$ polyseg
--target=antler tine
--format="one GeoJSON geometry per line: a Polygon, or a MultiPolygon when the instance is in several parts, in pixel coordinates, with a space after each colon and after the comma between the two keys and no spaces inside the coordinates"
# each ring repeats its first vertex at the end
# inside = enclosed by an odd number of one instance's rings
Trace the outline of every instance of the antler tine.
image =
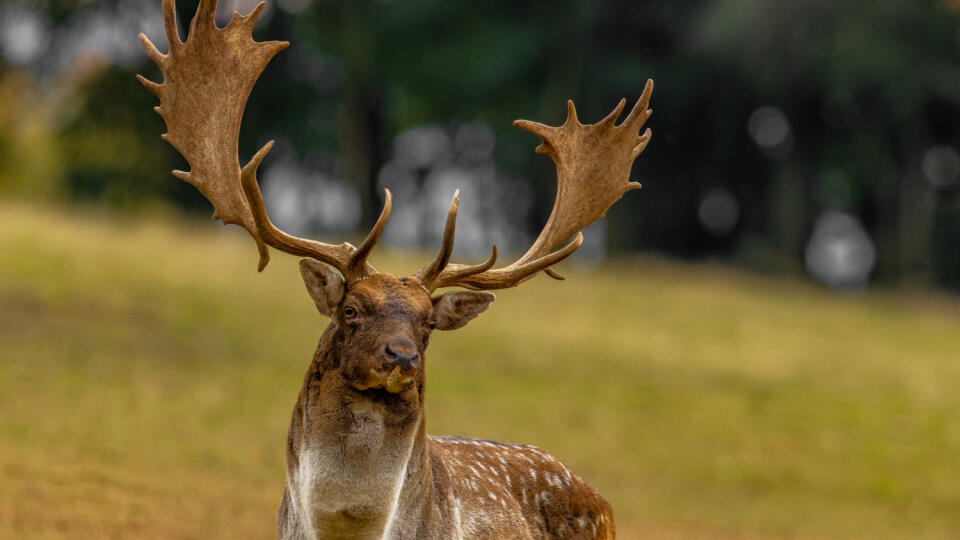
{"type": "Polygon", "coordinates": [[[195,14],[191,22],[189,29],[188,40],[194,32],[198,26],[215,26],[215,17],[217,6],[220,0],[200,0],[195,14]]]}
{"type": "Polygon", "coordinates": [[[166,34],[171,53],[176,49],[182,48],[183,44],[180,38],[176,15],[175,0],[163,0],[161,5],[163,16],[166,34]]]}
{"type": "MultiPolygon", "coordinates": [[[[149,58],[157,64],[162,65],[165,61],[167,57],[161,53],[145,35],[141,33],[139,38],[149,58]]],[[[162,84],[155,83],[138,74],[137,75],[138,81],[149,89],[155,94],[158,94],[158,89],[162,84]]]]}
{"type": "Polygon", "coordinates": [[[248,15],[244,16],[235,10],[230,25],[236,22],[252,30],[253,27],[259,19],[262,12],[265,7],[265,2],[260,2],[248,15]]]}
{"type": "MultiPolygon", "coordinates": [[[[621,125],[613,124],[624,109],[625,101],[621,100],[615,109],[596,125],[581,125],[573,101],[567,102],[568,116],[561,126],[555,127],[525,120],[516,120],[514,125],[541,137],[542,141],[535,151],[549,155],[556,165],[558,186],[555,203],[547,223],[533,244],[520,259],[506,267],[464,274],[463,265],[448,265],[435,277],[428,280],[433,288],[452,285],[481,290],[514,287],[544,270],[555,279],[564,278],[549,268],[575,252],[582,243],[582,229],[605,215],[608,209],[628,191],[641,187],[638,183],[629,181],[629,174],[634,160],[645,147],[650,138],[650,130],[639,136],[637,132],[652,112],[647,109],[653,86],[649,79],[641,96],[621,125]],[[575,239],[561,249],[550,251],[574,234],[575,239]]],[[[444,246],[436,262],[428,268],[433,269],[442,259],[444,246]]]]}
{"type": "Polygon", "coordinates": [[[423,283],[424,287],[431,293],[438,289],[453,286],[457,286],[479,290],[483,290],[483,287],[475,287],[468,284],[472,276],[481,274],[490,270],[496,262],[498,255],[498,250],[496,244],[492,244],[491,254],[484,262],[473,265],[450,264],[444,268],[434,277],[423,283]]]}
{"type": "Polygon", "coordinates": [[[524,263],[516,262],[503,268],[491,269],[497,258],[497,251],[495,243],[490,258],[483,263],[471,266],[455,264],[450,264],[428,289],[432,292],[438,288],[455,286],[476,290],[490,290],[514,287],[571,255],[582,245],[583,239],[582,233],[578,232],[577,236],[566,246],[543,257],[524,263]]]}
{"type": "Polygon", "coordinates": [[[457,285],[462,282],[473,276],[490,270],[496,262],[498,255],[498,250],[496,244],[492,244],[491,254],[486,261],[473,265],[461,265],[457,264],[448,266],[447,272],[437,276],[431,283],[428,288],[431,292],[439,288],[457,285]]]}
{"type": "Polygon", "coordinates": [[[614,110],[601,120],[597,125],[601,125],[607,128],[613,127],[615,122],[620,116],[624,108],[626,103],[625,99],[621,98],[614,110]]]}
{"type": "Polygon", "coordinates": [[[380,215],[377,221],[359,248],[354,252],[349,261],[345,276],[349,282],[357,281],[375,272],[375,269],[367,263],[367,259],[373,248],[376,244],[388,221],[392,210],[392,194],[389,189],[385,189],[385,201],[380,215]]]}
{"type": "MultiPolygon", "coordinates": [[[[245,197],[249,204],[256,231],[263,242],[279,250],[293,255],[313,258],[333,266],[346,276],[355,248],[347,242],[335,246],[290,235],[275,227],[268,216],[257,181],[256,172],[260,163],[275,143],[271,140],[261,148],[241,171],[241,183],[245,197]]],[[[262,260],[258,269],[262,271],[268,260],[262,260]]]]}
{"type": "Polygon", "coordinates": [[[437,256],[433,262],[420,269],[414,276],[422,282],[425,288],[430,292],[457,282],[470,276],[489,270],[495,263],[498,255],[496,243],[492,245],[492,253],[485,262],[474,265],[453,265],[448,272],[444,272],[447,268],[453,249],[460,193],[458,188],[454,194],[448,213],[440,249],[437,256]]]}
{"type": "MultiPolygon", "coordinates": [[[[653,86],[653,80],[648,80],[642,93],[637,102],[631,110],[626,119],[617,127],[631,129],[639,129],[652,114],[652,110],[648,109],[649,102],[652,94],[653,86]]],[[[644,133],[648,136],[649,129],[644,133]]]]}
{"type": "Polygon", "coordinates": [[[460,190],[456,189],[449,208],[442,239],[440,249],[434,261],[420,269],[414,276],[421,281],[428,290],[431,290],[431,284],[440,274],[447,265],[452,254],[453,249],[460,194],[460,190]]]}
{"type": "Polygon", "coordinates": [[[218,28],[215,21],[217,0],[201,0],[190,24],[186,42],[180,41],[174,0],[162,0],[162,9],[170,51],[165,55],[160,53],[144,35],[140,37],[148,55],[161,69],[164,81],[158,84],[139,76],[140,82],[160,98],[160,106],[155,108],[165,121],[169,131],[161,136],[187,159],[191,171],[173,171],[174,176],[195,186],[214,206],[214,218],[244,227],[256,241],[260,257],[258,269],[262,270],[269,261],[268,245],[284,252],[313,258],[332,265],[346,276],[365,275],[376,271],[365,260],[389,216],[389,193],[386,211],[363,246],[363,257],[354,257],[357,250],[348,243],[333,245],[288,235],[275,227],[268,218],[256,178],[257,169],[273,145],[273,140],[263,146],[241,170],[239,164],[237,141],[244,108],[248,97],[257,79],[274,55],[288,46],[287,42],[257,42],[252,39],[253,26],[264,7],[263,1],[245,16],[236,14],[225,28],[218,28]]]}

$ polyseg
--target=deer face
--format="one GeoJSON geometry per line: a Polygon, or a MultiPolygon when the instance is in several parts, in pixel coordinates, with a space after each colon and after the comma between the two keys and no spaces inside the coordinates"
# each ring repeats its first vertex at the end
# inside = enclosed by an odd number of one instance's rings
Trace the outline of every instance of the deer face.
{"type": "Polygon", "coordinates": [[[301,259],[300,269],[309,293],[321,313],[331,318],[341,343],[338,369],[343,380],[356,391],[383,390],[392,394],[402,393],[414,388],[422,388],[424,356],[431,332],[435,329],[450,330],[462,327],[488,307],[495,298],[490,292],[453,291],[432,298],[418,278],[377,273],[348,284],[334,268],[312,259],[301,259]]]}

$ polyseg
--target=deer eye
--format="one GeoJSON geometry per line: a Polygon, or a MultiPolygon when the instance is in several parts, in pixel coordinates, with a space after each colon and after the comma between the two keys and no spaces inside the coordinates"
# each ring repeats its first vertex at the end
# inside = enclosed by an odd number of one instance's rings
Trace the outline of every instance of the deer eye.
{"type": "Polygon", "coordinates": [[[350,306],[346,306],[345,308],[344,306],[343,314],[345,319],[352,319],[357,316],[357,311],[354,307],[350,306]]]}
{"type": "Polygon", "coordinates": [[[436,326],[436,321],[430,321],[428,324],[428,326],[430,330],[434,330],[436,326]]]}

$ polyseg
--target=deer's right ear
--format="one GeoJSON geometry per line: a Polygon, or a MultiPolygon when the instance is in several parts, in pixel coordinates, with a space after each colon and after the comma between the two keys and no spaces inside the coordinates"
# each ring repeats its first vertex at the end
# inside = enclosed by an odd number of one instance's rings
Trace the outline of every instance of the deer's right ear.
{"type": "Polygon", "coordinates": [[[331,266],[313,259],[302,258],[299,265],[301,274],[309,294],[314,301],[320,314],[333,318],[338,306],[343,299],[345,294],[344,281],[338,271],[331,266]]]}

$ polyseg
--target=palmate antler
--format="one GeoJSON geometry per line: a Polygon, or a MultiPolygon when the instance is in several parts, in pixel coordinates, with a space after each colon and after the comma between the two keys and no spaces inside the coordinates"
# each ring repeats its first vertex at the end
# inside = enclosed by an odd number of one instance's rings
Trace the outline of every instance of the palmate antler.
{"type": "Polygon", "coordinates": [[[257,167],[272,147],[273,140],[264,145],[241,170],[239,164],[237,142],[244,107],[256,80],[274,55],[288,46],[287,42],[255,42],[252,38],[252,29],[264,6],[263,1],[246,17],[236,12],[229,24],[221,30],[215,23],[217,0],[201,0],[191,24],[187,41],[183,43],[179,38],[174,0],[162,0],[162,9],[170,50],[165,56],[141,33],[140,38],[149,56],[161,69],[164,82],[157,84],[138,75],[140,82],[160,98],[161,105],[155,108],[167,123],[168,132],[161,136],[176,148],[190,164],[190,172],[172,171],[175,176],[194,185],[214,206],[214,218],[244,227],[256,241],[260,255],[259,270],[263,269],[269,260],[267,245],[291,254],[313,258],[332,265],[352,282],[376,271],[365,261],[390,215],[391,197],[388,190],[381,216],[359,249],[347,243],[332,245],[288,235],[274,227],[267,216],[256,178],[257,167]]]}
{"type": "Polygon", "coordinates": [[[542,142],[535,151],[549,155],[557,167],[558,189],[553,209],[547,222],[537,239],[525,254],[515,262],[503,268],[491,269],[496,257],[496,245],[490,259],[481,265],[469,266],[448,263],[452,252],[459,197],[455,195],[449,211],[440,252],[435,260],[418,272],[417,276],[430,291],[443,287],[453,286],[484,290],[513,287],[532,277],[543,269],[555,279],[564,279],[548,268],[575,252],[582,243],[582,229],[605,215],[608,209],[628,191],[642,187],[639,183],[628,181],[633,162],[646,146],[651,136],[650,130],[637,134],[652,112],[648,108],[654,82],[648,80],[641,96],[627,117],[618,126],[616,122],[625,107],[625,99],[604,119],[594,125],[584,125],[579,122],[573,102],[568,100],[568,117],[562,126],[553,127],[525,120],[516,120],[514,125],[541,137],[542,142]],[[562,249],[550,251],[576,233],[576,237],[562,249]]]}
{"type": "MultiPolygon", "coordinates": [[[[268,245],[286,253],[313,258],[336,267],[350,283],[377,272],[366,261],[390,217],[392,197],[387,189],[381,216],[358,249],[346,242],[336,245],[291,236],[276,228],[269,220],[256,179],[256,170],[274,143],[266,143],[242,169],[239,164],[237,142],[244,107],[255,82],[274,55],[288,46],[287,42],[254,42],[251,31],[264,5],[263,1],[246,17],[237,13],[223,30],[215,26],[216,0],[200,0],[186,43],[179,40],[174,0],[161,0],[170,51],[164,56],[143,34],[139,35],[150,58],[160,67],[164,81],[158,84],[137,75],[142,84],[160,97],[161,105],[155,108],[167,124],[168,132],[162,135],[188,160],[191,171],[172,171],[175,176],[194,185],[214,205],[214,218],[246,228],[258,245],[261,271],[269,260],[268,245]]],[[[560,280],[550,267],[575,252],[582,245],[582,229],[602,216],[627,191],[641,187],[628,179],[632,163],[648,143],[651,132],[637,133],[651,113],[647,108],[653,85],[649,80],[640,99],[622,123],[615,124],[625,105],[623,99],[612,113],[593,126],[579,123],[573,103],[568,101],[568,119],[558,128],[519,119],[514,125],[542,137],[536,151],[551,156],[557,167],[558,191],[549,220],[530,249],[517,262],[493,270],[497,255],[496,245],[488,261],[473,266],[448,263],[452,252],[459,195],[455,195],[449,211],[442,246],[435,260],[415,274],[429,291],[450,285],[481,290],[513,287],[543,271],[560,280]],[[575,233],[576,237],[561,249],[551,251],[575,233]]]]}

